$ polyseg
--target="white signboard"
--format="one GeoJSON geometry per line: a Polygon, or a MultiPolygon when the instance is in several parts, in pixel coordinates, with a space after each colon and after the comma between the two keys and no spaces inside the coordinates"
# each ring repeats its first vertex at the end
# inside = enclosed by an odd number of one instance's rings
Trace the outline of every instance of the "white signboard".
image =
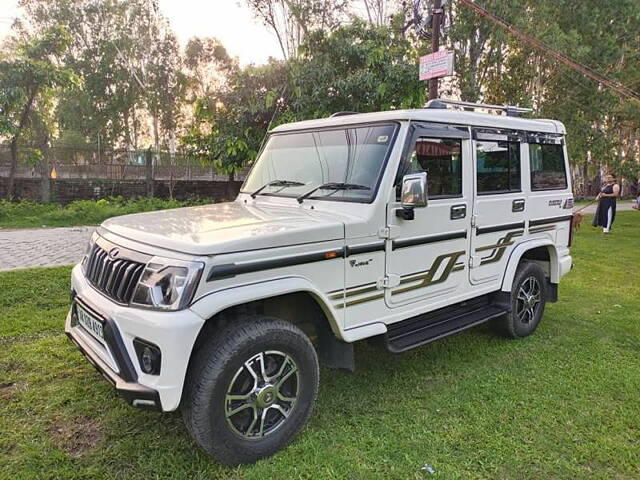
{"type": "Polygon", "coordinates": [[[419,79],[424,80],[453,75],[454,63],[454,52],[446,50],[440,50],[440,51],[424,56],[420,58],[420,64],[419,79]]]}

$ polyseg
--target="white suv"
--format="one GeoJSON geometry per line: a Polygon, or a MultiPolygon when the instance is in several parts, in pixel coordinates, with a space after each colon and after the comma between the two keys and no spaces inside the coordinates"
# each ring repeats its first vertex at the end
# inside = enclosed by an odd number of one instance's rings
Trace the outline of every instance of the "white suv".
{"type": "Polygon", "coordinates": [[[523,337],[535,332],[547,302],[556,301],[559,279],[570,270],[571,210],[573,205],[563,125],[557,121],[517,118],[510,107],[501,115],[454,110],[437,100],[423,109],[362,114],[339,113],[330,118],[283,125],[273,130],[234,202],[123,216],[105,221],[93,236],[86,255],[72,272],[72,303],[65,330],[86,357],[131,405],[163,411],[182,410],[187,428],[199,446],[226,465],[250,462],[275,452],[289,442],[307,421],[317,394],[320,362],[332,368],[354,369],[353,342],[377,336],[391,352],[402,352],[490,320],[509,337],[523,337]]]}

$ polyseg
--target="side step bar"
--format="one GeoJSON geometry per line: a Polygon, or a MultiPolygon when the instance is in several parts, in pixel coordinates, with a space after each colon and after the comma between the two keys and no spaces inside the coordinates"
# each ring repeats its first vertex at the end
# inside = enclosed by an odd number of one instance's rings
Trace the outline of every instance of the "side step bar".
{"type": "Polygon", "coordinates": [[[491,294],[449,306],[389,325],[385,338],[386,347],[392,352],[400,353],[461,331],[505,314],[509,312],[508,304],[504,301],[499,302],[495,295],[491,294]]]}

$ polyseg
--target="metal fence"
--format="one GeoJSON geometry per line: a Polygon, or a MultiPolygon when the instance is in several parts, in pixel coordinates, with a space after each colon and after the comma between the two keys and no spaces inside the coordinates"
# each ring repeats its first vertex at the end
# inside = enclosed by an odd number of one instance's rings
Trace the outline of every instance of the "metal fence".
{"type": "MultiPolygon", "coordinates": [[[[38,158],[31,147],[20,147],[18,155],[18,164],[15,178],[40,178],[44,171],[53,179],[89,179],[128,180],[146,180],[150,175],[153,180],[174,181],[180,180],[227,181],[229,176],[218,174],[211,164],[204,164],[181,152],[172,153],[164,151],[158,152],[147,150],[130,151],[124,150],[104,150],[81,148],[51,147],[45,151],[45,159],[38,158]],[[46,161],[46,168],[42,169],[42,161],[46,161]]],[[[0,177],[9,177],[11,153],[8,145],[0,145],[0,177]]],[[[243,173],[236,176],[238,180],[244,178],[243,173]]]]}

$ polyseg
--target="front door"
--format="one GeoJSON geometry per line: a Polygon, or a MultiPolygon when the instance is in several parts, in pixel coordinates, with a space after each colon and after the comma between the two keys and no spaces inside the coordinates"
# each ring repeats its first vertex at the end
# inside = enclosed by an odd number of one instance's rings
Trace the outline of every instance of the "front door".
{"type": "Polygon", "coordinates": [[[511,251],[523,237],[527,207],[526,197],[523,192],[522,163],[522,135],[517,132],[482,129],[475,129],[473,143],[475,162],[475,188],[476,196],[473,213],[475,226],[472,236],[472,258],[470,272],[470,282],[475,285],[500,285],[511,251]]]}
{"type": "Polygon", "coordinates": [[[422,301],[436,302],[441,299],[449,299],[465,292],[468,287],[468,261],[472,192],[471,175],[472,171],[470,134],[468,128],[419,123],[414,125],[398,177],[400,182],[404,174],[426,171],[428,176],[428,206],[414,209],[414,220],[405,220],[395,214],[401,208],[398,188],[395,202],[391,202],[387,211],[387,218],[391,240],[387,242],[386,251],[385,303],[392,309],[422,301]]]}

